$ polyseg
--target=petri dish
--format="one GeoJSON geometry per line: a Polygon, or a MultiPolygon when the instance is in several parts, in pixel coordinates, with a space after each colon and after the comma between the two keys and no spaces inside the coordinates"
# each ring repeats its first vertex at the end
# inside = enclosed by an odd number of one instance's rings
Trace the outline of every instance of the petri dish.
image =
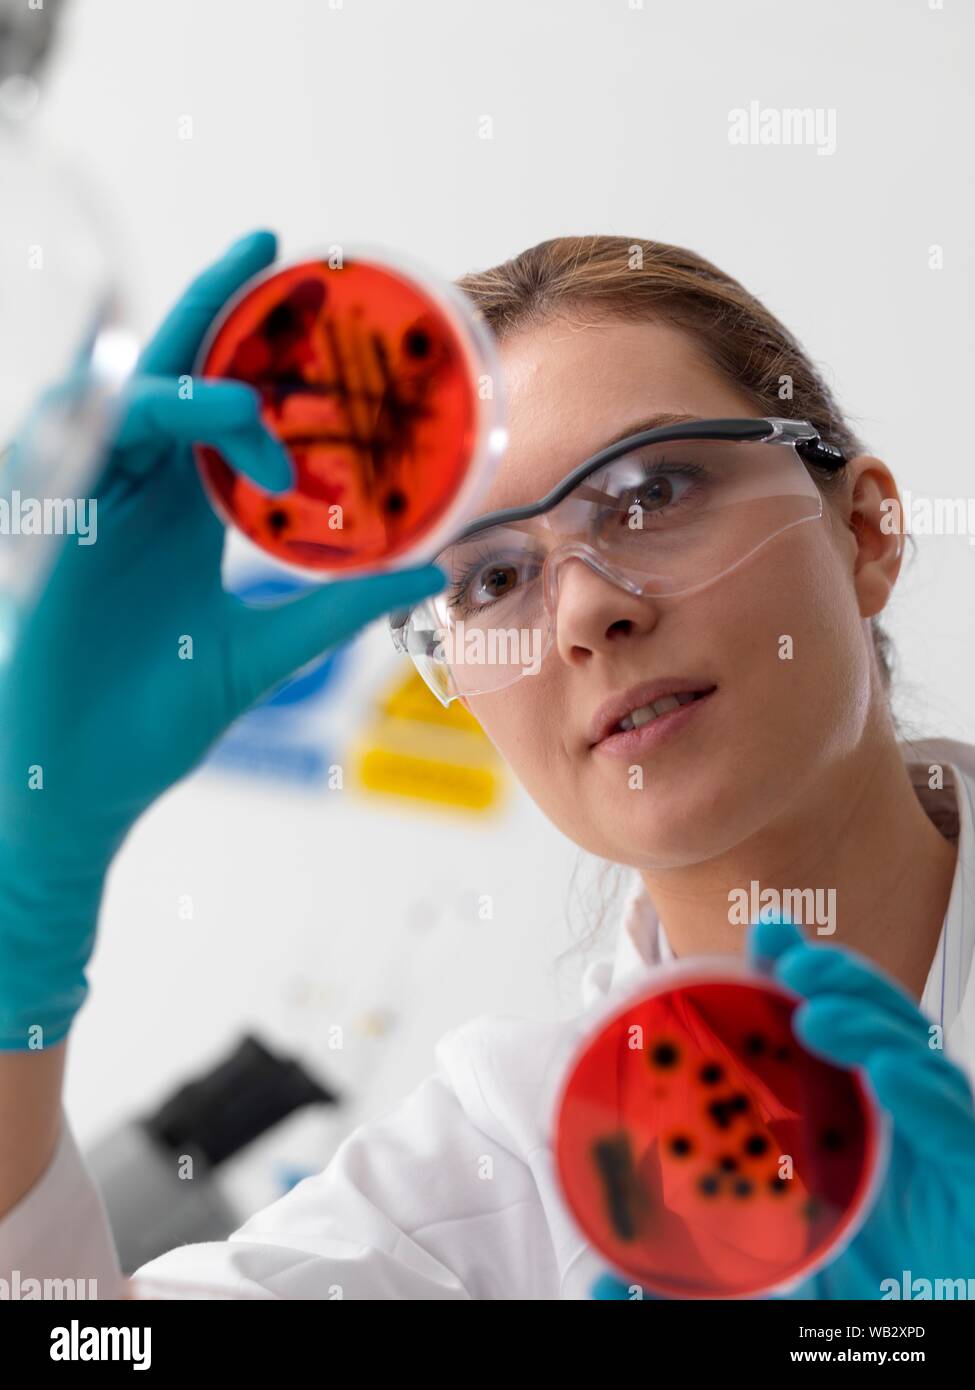
{"type": "Polygon", "coordinates": [[[748,1298],[788,1289],[828,1262],[858,1230],[877,1192],[889,1140],[882,1115],[858,1072],[836,1067],[800,1046],[791,1030],[791,1015],[802,1000],[737,961],[701,958],[662,966],[653,985],[615,1005],[576,1050],[560,1087],[556,1110],[556,1160],[561,1189],[577,1223],[591,1243],[622,1276],[665,1298],[748,1298]]]}
{"type": "Polygon", "coordinates": [[[194,450],[203,485],[218,515],[287,569],[318,578],[399,567],[430,559],[473,514],[505,447],[503,380],[493,337],[459,289],[381,249],[364,247],[302,258],[254,276],[225,306],[202,344],[195,368],[197,377],[239,379],[260,391],[262,421],[287,449],[296,474],[290,491],[273,495],[234,471],[214,447],[198,444],[194,450]]]}

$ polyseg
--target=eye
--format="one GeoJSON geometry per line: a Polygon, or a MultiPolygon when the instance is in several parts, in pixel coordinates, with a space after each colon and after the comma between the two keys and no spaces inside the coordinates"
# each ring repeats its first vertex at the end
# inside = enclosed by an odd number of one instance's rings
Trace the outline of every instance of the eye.
{"type": "Polygon", "coordinates": [[[453,615],[461,617],[477,613],[508,597],[519,587],[533,580],[540,572],[541,560],[533,556],[474,555],[468,557],[459,567],[448,594],[448,605],[453,615]]]}
{"type": "Polygon", "coordinates": [[[587,503],[595,506],[592,525],[605,539],[620,526],[637,533],[687,522],[714,502],[716,481],[711,469],[694,460],[684,460],[636,453],[618,460],[593,477],[585,488],[587,503]]]}
{"type": "Polygon", "coordinates": [[[675,479],[665,476],[659,476],[647,480],[643,487],[638,492],[636,499],[645,510],[661,508],[674,501],[680,494],[680,487],[675,479]]]}
{"type": "Polygon", "coordinates": [[[518,578],[517,567],[511,564],[495,563],[478,571],[471,591],[474,602],[498,600],[515,587],[518,578]]]}
{"type": "Polygon", "coordinates": [[[627,512],[636,506],[645,514],[659,513],[679,505],[693,492],[700,479],[700,470],[691,465],[646,464],[643,468],[644,477],[623,490],[620,499],[621,508],[627,512]]]}

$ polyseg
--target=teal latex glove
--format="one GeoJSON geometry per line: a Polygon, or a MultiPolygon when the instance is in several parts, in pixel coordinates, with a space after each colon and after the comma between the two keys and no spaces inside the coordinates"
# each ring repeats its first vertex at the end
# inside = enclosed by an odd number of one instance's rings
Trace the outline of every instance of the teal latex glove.
{"type": "MultiPolygon", "coordinates": [[[[824,1268],[780,1297],[823,1300],[843,1299],[870,1300],[904,1296],[904,1273],[935,1288],[935,1281],[975,1280],[975,1108],[970,1084],[962,1071],[930,1044],[930,1025],[907,994],[863,957],[842,947],[805,943],[797,926],[778,920],[755,923],[748,934],[750,960],[806,1000],[794,1014],[793,1030],[805,1047],[842,1067],[862,1066],[878,1101],[893,1121],[890,1160],[876,1200],[858,1234],[824,1268]]],[[[607,1274],[593,1288],[594,1299],[632,1299],[631,1286],[607,1274]]]]}
{"type": "Polygon", "coordinates": [[[757,923],[749,934],[749,954],[780,982],[807,1000],[795,1013],[796,1036],[812,1051],[841,1066],[862,1066],[876,1097],[892,1121],[892,1145],[888,1169],[876,1201],[858,1234],[828,1265],[785,1296],[795,1299],[880,1299],[886,1296],[903,1297],[903,1276],[929,1282],[975,1278],[975,1107],[968,1077],[937,1048],[931,1048],[931,1025],[904,991],[862,956],[838,946],[805,944],[797,927],[783,921],[757,923]]]}
{"type": "Polygon", "coordinates": [[[220,569],[225,532],[202,491],[192,456],[193,441],[214,445],[239,470],[273,492],[287,487],[292,476],[289,458],[260,422],[258,394],[242,383],[194,381],[193,399],[180,399],[177,378],[191,373],[200,342],[214,316],[240,285],[275,259],[275,236],[259,231],[244,238],[193,283],[146,348],[129,385],[114,440],[97,485],[97,542],[85,547],[66,537],[44,588],[20,623],[0,674],[0,1050],[25,1050],[60,1042],[87,993],[86,972],[106,869],[133,823],[156,798],[195,767],[213,743],[241,713],[290,675],[382,614],[442,589],[446,576],[433,566],[331,583],[275,608],[249,608],[222,589],[220,569]]]}

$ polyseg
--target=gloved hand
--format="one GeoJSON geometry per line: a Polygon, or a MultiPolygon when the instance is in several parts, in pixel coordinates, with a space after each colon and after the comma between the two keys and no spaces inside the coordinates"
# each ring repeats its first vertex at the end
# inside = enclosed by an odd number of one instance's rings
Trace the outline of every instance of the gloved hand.
{"type": "Polygon", "coordinates": [[[774,921],[754,925],[749,934],[749,954],[781,983],[809,1001],[798,1008],[793,1024],[798,1037],[810,1050],[841,1066],[863,1066],[878,1102],[890,1115],[893,1130],[890,1163],[875,1204],[858,1234],[826,1267],[784,1296],[794,1299],[881,1299],[895,1287],[903,1297],[902,1276],[931,1281],[975,1278],[975,1108],[970,1080],[931,1043],[930,1024],[899,985],[858,954],[837,946],[806,944],[797,926],[774,921]]]}
{"type": "Polygon", "coordinates": [[[192,284],[146,348],[129,385],[114,441],[93,494],[97,501],[97,543],[83,547],[67,536],[38,599],[23,617],[0,671],[0,1050],[25,1050],[61,1041],[88,992],[84,971],[92,950],[105,871],[131,826],[152,801],[191,770],[236,717],[283,680],[381,614],[441,590],[446,577],[435,566],[335,582],[274,608],[249,608],[222,589],[220,570],[225,531],[204,495],[191,454],[194,440],[216,446],[232,465],[272,491],[289,486],[289,458],[260,422],[258,394],[243,383],[195,381],[192,399],[180,399],[176,377],[191,373],[198,347],[211,321],[231,294],[275,258],[275,236],[261,231],[243,238],[192,284]]]}
{"type": "MultiPolygon", "coordinates": [[[[930,1047],[930,1025],[907,994],[864,958],[841,947],[805,943],[797,926],[775,919],[754,924],[749,931],[748,952],[750,960],[807,1001],[796,1010],[792,1028],[805,1047],[840,1066],[862,1066],[878,1100],[893,1123],[890,1161],[875,1203],[856,1237],[824,1268],[779,1298],[881,1300],[887,1294],[903,1298],[902,1277],[909,1270],[911,1280],[975,1280],[975,1107],[968,1078],[939,1050],[930,1047]]],[[[593,1286],[594,1299],[632,1299],[631,1285],[607,1274],[593,1286]]]]}

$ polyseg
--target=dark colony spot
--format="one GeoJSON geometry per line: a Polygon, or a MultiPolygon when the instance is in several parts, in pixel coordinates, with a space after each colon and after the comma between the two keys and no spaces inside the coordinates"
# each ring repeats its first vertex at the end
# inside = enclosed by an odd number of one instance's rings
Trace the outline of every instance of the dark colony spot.
{"type": "Polygon", "coordinates": [[[765,1153],[768,1148],[768,1140],[760,1134],[753,1134],[745,1141],[744,1148],[747,1153],[753,1156],[759,1156],[765,1153]]]}
{"type": "Polygon", "coordinates": [[[778,1062],[788,1062],[791,1058],[791,1053],[789,1048],[785,1046],[781,1046],[776,1049],[774,1056],[778,1062]]]}
{"type": "Polygon", "coordinates": [[[267,339],[290,339],[300,336],[324,305],[327,295],[326,286],[316,279],[309,278],[294,286],[284,299],[270,310],[261,327],[262,334],[267,339]]]}
{"type": "Polygon", "coordinates": [[[654,1047],[649,1055],[652,1065],[662,1068],[671,1068],[676,1065],[678,1058],[677,1048],[670,1042],[660,1042],[654,1047]]]}
{"type": "Polygon", "coordinates": [[[779,1194],[784,1193],[788,1185],[788,1180],[777,1174],[769,1179],[768,1185],[770,1190],[775,1194],[779,1194]]]}
{"type": "Polygon", "coordinates": [[[636,1236],[640,1211],[645,1204],[645,1195],[642,1191],[635,1170],[629,1141],[626,1135],[617,1135],[598,1140],[593,1144],[592,1155],[599,1175],[602,1181],[610,1222],[617,1236],[623,1240],[632,1240],[636,1236]]]}
{"type": "Polygon", "coordinates": [[[751,1033],[744,1040],[744,1049],[746,1054],[754,1056],[760,1055],[765,1051],[766,1045],[766,1040],[760,1033],[751,1033]]]}
{"type": "Polygon", "coordinates": [[[823,1205],[819,1198],[815,1196],[810,1196],[804,1204],[802,1210],[805,1217],[810,1220],[814,1220],[822,1214],[823,1209],[823,1205]]]}
{"type": "Polygon", "coordinates": [[[723,1155],[719,1161],[719,1167],[726,1172],[736,1172],[739,1166],[738,1160],[731,1155],[723,1155]]]}
{"type": "Polygon", "coordinates": [[[749,1108],[749,1100],[747,1095],[743,1093],[737,1093],[730,1098],[728,1103],[730,1110],[734,1113],[742,1113],[749,1108]]]}
{"type": "Polygon", "coordinates": [[[421,359],[427,357],[430,351],[430,336],[425,330],[416,328],[408,331],[404,339],[405,350],[408,355],[416,359],[421,359]]]}
{"type": "Polygon", "coordinates": [[[720,1099],[712,1102],[708,1107],[708,1111],[717,1127],[723,1129],[729,1128],[732,1122],[732,1113],[729,1101],[720,1099]]]}
{"type": "Polygon", "coordinates": [[[735,1195],[740,1198],[750,1196],[753,1190],[753,1184],[746,1178],[740,1178],[735,1182],[733,1190],[735,1195]]]}
{"type": "Polygon", "coordinates": [[[288,524],[288,517],[287,512],[282,509],[278,508],[268,513],[267,518],[267,524],[269,528],[273,533],[277,534],[284,530],[288,524]]]}
{"type": "Polygon", "coordinates": [[[671,1139],[670,1144],[671,1152],[677,1156],[686,1156],[692,1151],[693,1145],[689,1137],[685,1135],[676,1135],[671,1139]]]}
{"type": "Polygon", "coordinates": [[[699,1179],[698,1184],[699,1191],[706,1196],[712,1196],[716,1194],[719,1188],[719,1182],[718,1178],[710,1174],[705,1174],[699,1179]]]}
{"type": "Polygon", "coordinates": [[[401,490],[393,490],[387,496],[384,502],[384,510],[391,515],[397,515],[403,512],[406,507],[406,496],[401,490]]]}
{"type": "Polygon", "coordinates": [[[263,330],[266,336],[273,337],[296,331],[299,325],[294,309],[287,301],[283,301],[272,309],[267,315],[263,325],[263,330]]]}
{"type": "Polygon", "coordinates": [[[821,1141],[823,1148],[830,1152],[836,1152],[843,1148],[844,1142],[844,1138],[842,1133],[837,1127],[829,1127],[822,1132],[821,1137],[821,1141]]]}
{"type": "Polygon", "coordinates": [[[706,1085],[712,1085],[716,1084],[722,1080],[724,1073],[722,1067],[716,1063],[707,1063],[701,1069],[699,1076],[702,1083],[706,1085]]]}

